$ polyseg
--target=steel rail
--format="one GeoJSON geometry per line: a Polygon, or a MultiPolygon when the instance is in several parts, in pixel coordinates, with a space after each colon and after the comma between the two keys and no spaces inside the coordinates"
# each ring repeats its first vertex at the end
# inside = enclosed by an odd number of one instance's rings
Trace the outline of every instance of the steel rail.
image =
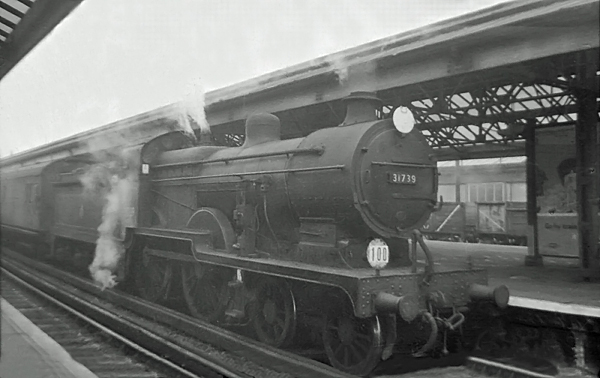
{"type": "MultiPolygon", "coordinates": [[[[30,259],[10,253],[3,253],[2,264],[2,274],[47,300],[58,306],[122,343],[144,355],[189,377],[201,377],[195,373],[186,370],[122,335],[114,331],[69,305],[54,297],[62,297],[51,292],[47,292],[35,286],[37,284],[28,282],[29,280],[39,283],[48,289],[53,288],[60,291],[54,284],[45,281],[38,273],[44,273],[57,280],[52,273],[38,268],[45,264],[33,261],[34,268],[27,267],[27,269],[36,269],[36,274],[23,271],[21,267],[30,259]],[[19,277],[9,270],[14,269],[20,270],[20,274],[27,275],[26,279],[19,277]],[[13,259],[22,261],[16,263],[8,261],[13,259]]],[[[489,374],[514,378],[556,378],[553,376],[478,357],[466,357],[465,367],[471,370],[489,374]]],[[[147,329],[110,312],[81,298],[73,299],[89,308],[91,313],[98,310],[104,316],[112,315],[115,321],[128,322],[127,327],[135,328],[135,332],[159,342],[166,341],[147,329]]],[[[236,372],[207,360],[205,366],[210,366],[211,370],[217,371],[225,377],[232,377],[249,378],[249,376],[243,373],[236,372]]],[[[316,365],[308,376],[322,377],[326,376],[343,378],[347,376],[330,368],[320,369],[316,365]]],[[[173,348],[187,357],[202,360],[202,357],[187,350],[182,347],[167,341],[169,348],[173,348]]],[[[296,367],[302,367],[305,371],[296,375],[300,377],[306,377],[306,363],[302,363],[303,357],[295,356],[296,367]]],[[[61,271],[62,276],[68,284],[75,286],[71,281],[81,279],[61,271]]],[[[279,364],[272,364],[276,366],[289,365],[284,355],[279,364]]],[[[179,319],[180,326],[190,331],[189,324],[179,319]]],[[[247,343],[240,339],[238,349],[245,348],[247,343]]],[[[89,294],[89,288],[76,288],[89,294]]],[[[109,297],[121,296],[121,294],[113,292],[109,297]]],[[[65,290],[62,295],[74,296],[65,290]]],[[[48,266],[49,270],[57,270],[48,266]]],[[[95,286],[89,282],[89,286],[95,286]]],[[[295,373],[299,371],[289,370],[295,373]]]]}
{"type": "MultiPolygon", "coordinates": [[[[193,373],[147,349],[134,341],[114,331],[91,318],[65,303],[59,300],[39,289],[34,285],[22,279],[3,266],[0,269],[3,275],[29,290],[45,300],[59,307],[97,329],[103,333],[135,350],[135,351],[144,355],[163,365],[167,366],[181,374],[185,375],[192,378],[201,378],[204,376],[193,373]]],[[[136,328],[136,331],[149,335],[151,333],[132,324],[130,328],[136,328]]],[[[168,346],[188,355],[190,353],[177,346],[172,344],[168,346]]],[[[222,373],[225,370],[220,367],[216,366],[214,368],[222,373]]],[[[14,268],[14,265],[8,262],[8,265],[14,268]]],[[[226,377],[235,377],[235,375],[229,375],[226,377]]],[[[5,266],[7,261],[3,261],[5,266]]],[[[165,342],[164,340],[159,342],[165,342]]]]}
{"type": "Polygon", "coordinates": [[[485,373],[492,373],[498,376],[516,378],[556,378],[556,376],[549,375],[528,370],[483,358],[470,356],[466,361],[466,366],[470,369],[485,373]]]}
{"type": "MultiPolygon", "coordinates": [[[[282,373],[290,373],[298,378],[348,378],[349,376],[329,366],[290,352],[271,347],[202,321],[161,306],[145,301],[115,290],[102,290],[96,285],[89,281],[21,255],[3,247],[2,262],[6,268],[9,257],[23,265],[30,266],[38,272],[43,273],[52,278],[66,283],[89,295],[94,296],[120,307],[146,319],[151,319],[155,324],[185,333],[189,337],[194,338],[201,342],[220,349],[254,363],[266,369],[274,369],[282,373]]],[[[205,358],[219,360],[208,353],[205,358]]]]}

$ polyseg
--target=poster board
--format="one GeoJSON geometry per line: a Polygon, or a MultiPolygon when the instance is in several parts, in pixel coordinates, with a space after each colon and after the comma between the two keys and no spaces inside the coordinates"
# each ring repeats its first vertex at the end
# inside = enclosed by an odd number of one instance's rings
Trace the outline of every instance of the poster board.
{"type": "Polygon", "coordinates": [[[537,219],[539,250],[541,255],[548,256],[579,258],[577,219],[576,172],[576,151],[575,126],[567,126],[536,130],[536,178],[538,215],[537,219]]]}
{"type": "Polygon", "coordinates": [[[576,178],[575,168],[576,164],[575,125],[536,130],[536,172],[537,204],[539,208],[539,214],[560,213],[577,213],[576,178]]]}
{"type": "Polygon", "coordinates": [[[544,214],[538,214],[538,229],[539,251],[541,255],[546,256],[579,258],[577,215],[573,213],[556,213],[552,214],[546,213],[544,214]]]}

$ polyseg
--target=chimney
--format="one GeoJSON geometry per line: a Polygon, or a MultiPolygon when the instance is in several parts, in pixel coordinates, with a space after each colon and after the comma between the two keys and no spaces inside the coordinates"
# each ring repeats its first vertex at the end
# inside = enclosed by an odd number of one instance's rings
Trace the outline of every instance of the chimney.
{"type": "Polygon", "coordinates": [[[347,108],[346,116],[343,122],[340,126],[346,126],[354,124],[378,120],[376,111],[381,111],[382,101],[372,92],[361,91],[359,92],[353,92],[343,100],[346,104],[347,108]]]}

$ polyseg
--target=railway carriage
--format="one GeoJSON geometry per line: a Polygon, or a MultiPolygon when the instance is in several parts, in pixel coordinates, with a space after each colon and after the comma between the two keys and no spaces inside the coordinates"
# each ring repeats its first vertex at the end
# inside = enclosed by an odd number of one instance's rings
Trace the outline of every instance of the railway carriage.
{"type": "Polygon", "coordinates": [[[41,198],[42,190],[42,172],[46,165],[41,163],[24,167],[14,167],[10,169],[3,169],[0,174],[0,201],[1,209],[0,214],[1,218],[3,242],[11,245],[27,241],[37,241],[41,240],[44,227],[41,215],[44,203],[41,198]]]}
{"type": "Polygon", "coordinates": [[[333,366],[349,374],[366,375],[395,352],[417,357],[456,351],[462,325],[469,312],[490,306],[505,307],[508,301],[507,287],[489,288],[484,270],[461,270],[436,266],[418,231],[436,206],[437,172],[435,157],[422,134],[412,127],[414,121],[397,111],[392,118],[380,119],[381,102],[370,94],[356,93],[347,98],[347,117],[340,126],[318,130],[302,138],[281,140],[279,118],[269,114],[252,115],[247,121],[244,145],[236,148],[206,144],[190,147],[190,140],[179,132],[167,133],[128,151],[127,156],[106,161],[90,155],[73,156],[49,165],[41,174],[48,210],[47,239],[56,252],[56,241],[93,245],[106,215],[110,187],[121,179],[128,178],[127,200],[119,202],[111,231],[114,240],[119,240],[125,251],[120,263],[119,281],[134,287],[149,301],[162,301],[179,289],[193,316],[225,326],[249,326],[260,341],[280,348],[319,341],[333,366]],[[82,184],[99,163],[108,175],[92,192],[82,184]],[[426,254],[425,265],[416,262],[417,243],[426,254]]]}

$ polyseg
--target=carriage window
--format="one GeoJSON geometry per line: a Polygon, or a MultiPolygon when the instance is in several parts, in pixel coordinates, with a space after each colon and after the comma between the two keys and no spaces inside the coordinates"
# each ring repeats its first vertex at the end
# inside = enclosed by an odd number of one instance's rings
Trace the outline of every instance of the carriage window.
{"type": "Polygon", "coordinates": [[[497,182],[495,183],[484,183],[468,184],[468,202],[505,202],[504,187],[504,183],[497,182]]]}
{"type": "Polygon", "coordinates": [[[495,185],[491,185],[487,184],[489,185],[485,185],[485,194],[484,201],[487,202],[493,202],[494,200],[495,189],[495,185]]]}
{"type": "Polygon", "coordinates": [[[476,201],[472,201],[475,202],[487,202],[485,201],[486,197],[486,185],[484,184],[477,184],[477,194],[476,201]]]}
{"type": "Polygon", "coordinates": [[[438,198],[442,197],[444,202],[456,202],[456,186],[454,185],[439,185],[438,188],[438,198]]]}
{"type": "Polygon", "coordinates": [[[510,201],[515,202],[525,202],[527,201],[526,192],[526,184],[524,183],[510,183],[510,201]]]}
{"type": "Polygon", "coordinates": [[[468,186],[469,188],[468,193],[469,195],[467,201],[470,202],[476,202],[478,197],[477,194],[477,188],[476,184],[469,184],[468,186]]]}
{"type": "Polygon", "coordinates": [[[495,182],[493,191],[494,193],[493,201],[496,202],[503,202],[505,198],[504,195],[504,183],[496,183],[495,182]]]}

